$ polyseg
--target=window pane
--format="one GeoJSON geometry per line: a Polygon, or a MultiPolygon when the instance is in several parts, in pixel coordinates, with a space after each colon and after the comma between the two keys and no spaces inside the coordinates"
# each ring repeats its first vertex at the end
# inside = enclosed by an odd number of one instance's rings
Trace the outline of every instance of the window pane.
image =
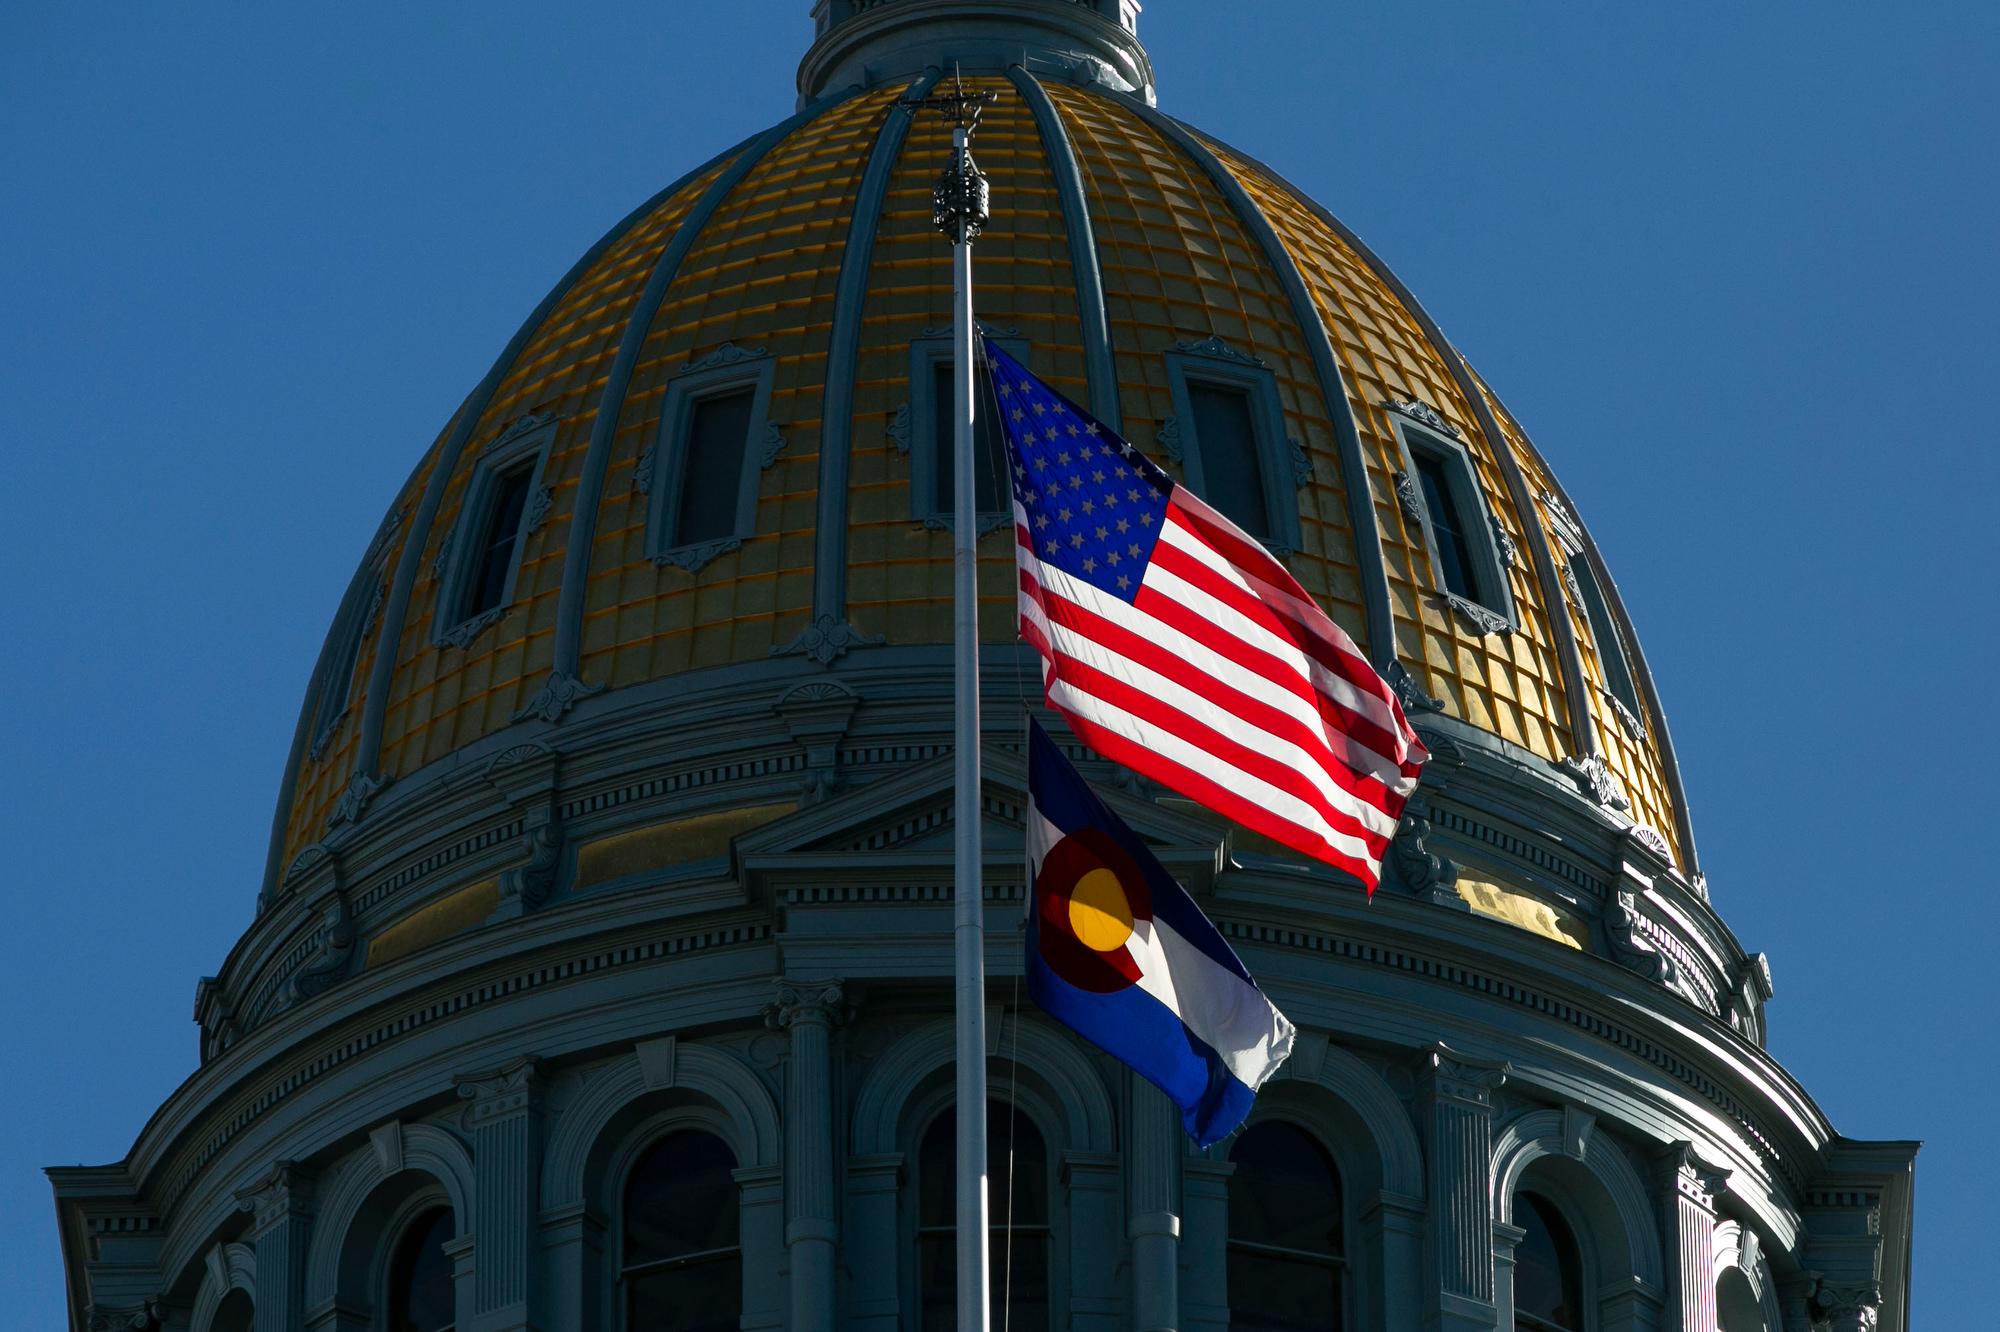
{"type": "Polygon", "coordinates": [[[1616,698],[1637,716],[1641,715],[1635,683],[1607,602],[1590,566],[1584,556],[1578,555],[1569,562],[1583,600],[1607,686],[1616,698]]]}
{"type": "Polygon", "coordinates": [[[1243,1132],[1229,1154],[1235,1166],[1229,1185],[1229,1239],[1337,1257],[1343,1252],[1343,1204],[1341,1183],[1332,1160],[1312,1135],[1296,1125],[1282,1121],[1266,1121],[1243,1132]]]}
{"type": "Polygon", "coordinates": [[[1525,1233],[1515,1252],[1515,1303],[1517,1319],[1529,1326],[1577,1332],[1583,1327],[1580,1291],[1580,1264],[1574,1239],[1560,1214],[1550,1205],[1533,1194],[1517,1194],[1514,1221],[1525,1233]]]}
{"type": "Polygon", "coordinates": [[[701,398],[692,405],[685,444],[685,455],[675,523],[670,543],[676,546],[694,545],[735,535],[754,390],[748,389],[701,398]]]}
{"type": "Polygon", "coordinates": [[[1202,498],[1254,536],[1269,536],[1269,523],[1260,444],[1256,435],[1249,396],[1244,390],[1194,382],[1187,383],[1203,486],[1202,498]]]}
{"type": "Polygon", "coordinates": [[[1440,562],[1440,573],[1449,591],[1468,600],[1484,604],[1473,571],[1463,518],[1456,504],[1443,461],[1433,456],[1419,454],[1414,457],[1440,562]]]}
{"type": "Polygon", "coordinates": [[[628,1267],[737,1247],[740,1214],[733,1172],[736,1162],[728,1147],[717,1138],[704,1132],[687,1131],[670,1134],[646,1150],[635,1166],[627,1183],[624,1206],[624,1265],[628,1267]]]}
{"type": "MultiPolygon", "coordinates": [[[[1002,485],[1005,454],[999,417],[985,378],[975,383],[975,430],[974,434],[975,502],[978,513],[1001,513],[1011,504],[1002,485]]],[[[933,513],[939,518],[950,520],[955,497],[953,454],[955,434],[953,362],[947,359],[933,363],[933,513]]]]}
{"type": "MultiPolygon", "coordinates": [[[[1032,1332],[1049,1327],[1048,1169],[1045,1143],[1030,1118],[997,1100],[988,1106],[989,1257],[993,1326],[1001,1326],[1002,1300],[1011,1300],[1010,1327],[1021,1332],[1032,1332]],[[1012,1136],[1011,1245],[1008,1230],[1010,1200],[1008,1158],[1010,1132],[1012,1136]]],[[[955,1325],[955,1111],[948,1107],[927,1128],[918,1151],[919,1242],[918,1255],[922,1328],[949,1332],[955,1325]]]]}
{"type": "Polygon", "coordinates": [[[1338,1332],[1344,1326],[1339,1268],[1275,1255],[1267,1255],[1231,1248],[1228,1258],[1228,1282],[1231,1332],[1338,1332]]]}
{"type": "Polygon", "coordinates": [[[736,1332],[740,1321],[742,1279],[740,1255],[732,1253],[712,1259],[679,1266],[627,1279],[627,1332],[736,1332]]]}
{"type": "Polygon", "coordinates": [[[467,585],[467,600],[461,618],[470,618],[500,605],[510,570],[532,476],[532,467],[521,467],[503,475],[493,485],[487,517],[476,552],[472,575],[467,585]]]}
{"type": "Polygon", "coordinates": [[[209,1325],[209,1332],[253,1332],[254,1306],[248,1294],[239,1288],[231,1291],[222,1301],[209,1325]]]}
{"type": "Polygon", "coordinates": [[[456,1314],[451,1261],[443,1245],[454,1236],[453,1214],[447,1209],[438,1209],[420,1215],[405,1232],[393,1259],[387,1297],[389,1332],[450,1332],[456,1314]]]}

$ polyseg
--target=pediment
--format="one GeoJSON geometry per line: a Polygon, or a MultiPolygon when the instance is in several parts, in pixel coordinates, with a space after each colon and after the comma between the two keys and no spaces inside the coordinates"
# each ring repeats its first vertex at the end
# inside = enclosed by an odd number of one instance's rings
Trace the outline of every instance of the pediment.
{"type": "MultiPolygon", "coordinates": [[[[954,764],[948,755],[914,766],[898,774],[855,787],[743,836],[736,846],[743,863],[771,869],[781,862],[830,862],[865,856],[949,860],[953,850],[954,764]]],[[[1211,861],[1220,853],[1221,830],[1121,790],[1099,785],[1098,795],[1170,864],[1211,861]]],[[[1024,854],[1024,816],[1028,801],[1025,757],[1013,750],[989,745],[983,750],[983,848],[987,857],[1024,854]]]]}

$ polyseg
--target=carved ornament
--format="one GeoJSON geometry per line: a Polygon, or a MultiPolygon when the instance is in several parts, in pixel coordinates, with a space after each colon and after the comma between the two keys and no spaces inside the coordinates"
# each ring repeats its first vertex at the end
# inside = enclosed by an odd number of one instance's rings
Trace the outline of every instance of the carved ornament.
{"type": "Polygon", "coordinates": [[[311,1195],[311,1178],[293,1161],[281,1158],[258,1182],[235,1192],[238,1210],[252,1214],[254,1231],[264,1232],[290,1218],[309,1215],[311,1195]]]}
{"type": "Polygon", "coordinates": [[[329,817],[327,825],[329,830],[342,824],[359,824],[372,800],[392,781],[387,775],[356,772],[351,778],[329,817]]]}
{"type": "Polygon", "coordinates": [[[691,360],[684,373],[695,373],[762,359],[769,359],[770,354],[765,348],[739,348],[732,342],[726,341],[707,355],[697,360],[691,360]]]}
{"type": "Polygon", "coordinates": [[[1248,366],[1262,366],[1266,364],[1263,359],[1237,350],[1231,347],[1218,336],[1212,335],[1204,339],[1196,340],[1177,340],[1174,347],[1175,352],[1231,362],[1248,366]]]}
{"type": "Polygon", "coordinates": [[[910,455],[912,446],[913,408],[909,401],[905,401],[898,405],[885,432],[887,437],[894,445],[900,455],[906,457],[910,455]]]}
{"type": "Polygon", "coordinates": [[[1398,507],[1407,523],[1414,529],[1420,531],[1424,530],[1426,518],[1421,498],[1418,494],[1415,481],[1407,471],[1397,470],[1393,476],[1393,488],[1398,507]]]}
{"type": "Polygon", "coordinates": [[[1453,593],[1446,592],[1443,598],[1451,609],[1481,635],[1512,633],[1513,625],[1505,616],[1485,606],[1453,593]]]}
{"type": "Polygon", "coordinates": [[[330,989],[343,978],[355,941],[356,933],[351,910],[343,893],[336,891],[327,900],[322,916],[320,941],[312,957],[300,966],[288,981],[285,1006],[311,998],[330,989]]]}
{"type": "Polygon", "coordinates": [[[777,998],[763,1009],[766,1026],[773,1030],[782,1030],[801,1023],[836,1026],[844,1024],[852,1015],[852,1007],[848,1004],[843,980],[798,981],[780,978],[776,983],[777,998]]]}
{"type": "Polygon", "coordinates": [[[631,487],[641,493],[649,495],[652,488],[658,450],[657,445],[648,447],[634,467],[631,483],[631,487]]]}
{"type": "Polygon", "coordinates": [[[1519,553],[1517,544],[1501,519],[1498,515],[1488,515],[1493,533],[1495,545],[1503,568],[1512,568],[1517,565],[1519,553]]]}
{"type": "Polygon", "coordinates": [[[1401,415],[1445,436],[1455,440],[1462,438],[1461,431],[1431,405],[1419,400],[1390,400],[1381,405],[1388,410],[1401,415]]]}
{"type": "Polygon", "coordinates": [[[526,414],[519,418],[488,444],[482,452],[491,452],[499,449],[554,422],[557,418],[553,412],[534,414],[526,414]]]}
{"type": "Polygon", "coordinates": [[[556,881],[566,840],[560,823],[552,818],[525,834],[528,851],[526,862],[504,872],[500,877],[501,897],[519,902],[524,909],[533,909],[546,901],[556,881]]]}
{"type": "Polygon", "coordinates": [[[1638,927],[1639,919],[1635,893],[1618,890],[1602,916],[1608,944],[1613,960],[1644,978],[1669,987],[1678,979],[1678,969],[1673,959],[1664,954],[1642,935],[1638,927]]]}
{"type": "Polygon", "coordinates": [[[553,493],[550,487],[544,486],[539,488],[530,499],[525,510],[523,530],[524,534],[531,534],[539,530],[545,523],[553,503],[553,493]]]}
{"type": "MultiPolygon", "coordinates": [[[[516,722],[533,717],[552,724],[558,723],[581,699],[601,693],[608,687],[604,684],[587,684],[579,678],[559,670],[553,670],[527,704],[511,717],[516,722]]],[[[494,766],[499,766],[497,758],[494,766]]]]}
{"type": "Polygon", "coordinates": [[[1303,446],[1296,439],[1286,438],[1286,443],[1292,470],[1292,478],[1296,488],[1304,488],[1316,479],[1315,467],[1303,446]]]}
{"type": "Polygon", "coordinates": [[[1390,685],[1406,714],[1419,713],[1442,713],[1445,709],[1444,701],[1425,692],[1408,669],[1399,661],[1392,661],[1384,673],[1384,678],[1390,685]]]}
{"type": "Polygon", "coordinates": [[[1185,459],[1181,423],[1177,417],[1168,417],[1161,421],[1156,432],[1156,445],[1171,462],[1184,463],[1185,459]]]}
{"type": "Polygon", "coordinates": [[[1436,904],[1468,909],[1456,890],[1458,868],[1453,861],[1430,850],[1427,842],[1432,833],[1429,805],[1421,799],[1412,799],[1406,806],[1390,847],[1390,857],[1399,880],[1412,895],[1436,904]]]}
{"type": "Polygon", "coordinates": [[[741,537],[729,536],[691,545],[681,546],[655,554],[652,558],[656,566],[681,568],[689,573],[696,573],[719,556],[739,549],[743,543],[741,537]]]}
{"type": "Polygon", "coordinates": [[[1582,793],[1600,806],[1621,811],[1631,809],[1631,803],[1620,779],[1610,769],[1603,755],[1594,753],[1580,758],[1572,756],[1561,761],[1558,766],[1575,781],[1582,793]]]}
{"type": "Polygon", "coordinates": [[[886,640],[880,635],[866,635],[832,613],[821,615],[789,643],[772,649],[771,656],[804,655],[824,666],[828,665],[852,648],[882,645],[886,640]]]}
{"type": "Polygon", "coordinates": [[[465,1075],[455,1079],[459,1098],[471,1101],[471,1121],[476,1122],[527,1109],[540,1080],[539,1060],[533,1056],[521,1056],[488,1073],[465,1075]]]}
{"type": "Polygon", "coordinates": [[[440,642],[445,645],[461,649],[466,648],[487,629],[504,617],[512,607],[506,606],[496,606],[458,624],[440,636],[440,642]]]}
{"type": "Polygon", "coordinates": [[[1507,1063],[1478,1060],[1460,1055],[1441,1044],[1435,1044],[1423,1055],[1421,1068],[1434,1094],[1440,1098],[1456,1101],[1471,1107],[1490,1111],[1494,1103],[1494,1094],[1506,1081],[1512,1070],[1507,1063]]]}

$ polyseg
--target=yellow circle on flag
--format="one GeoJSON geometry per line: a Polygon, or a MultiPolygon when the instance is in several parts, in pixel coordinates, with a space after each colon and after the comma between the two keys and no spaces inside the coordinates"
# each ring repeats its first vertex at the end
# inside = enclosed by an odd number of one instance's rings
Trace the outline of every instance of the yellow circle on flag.
{"type": "Polygon", "coordinates": [[[1112,870],[1100,867],[1091,870],[1079,879],[1070,893],[1069,920],[1076,938],[1087,947],[1098,952],[1109,952],[1122,946],[1132,933],[1133,917],[1131,906],[1121,882],[1112,870]]]}

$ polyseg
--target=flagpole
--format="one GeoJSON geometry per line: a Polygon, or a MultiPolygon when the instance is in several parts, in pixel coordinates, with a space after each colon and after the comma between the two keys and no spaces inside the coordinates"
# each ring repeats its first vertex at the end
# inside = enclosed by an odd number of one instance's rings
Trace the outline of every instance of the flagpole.
{"type": "Polygon", "coordinates": [[[957,1182],[955,1223],[957,1322],[958,1332],[987,1332],[989,1325],[987,1138],[981,818],[981,770],[978,642],[974,323],[972,292],[972,244],[988,217],[988,186],[972,161],[968,145],[981,108],[995,93],[965,94],[961,83],[952,94],[931,100],[954,121],[952,159],[935,187],[934,220],[953,240],[953,454],[955,762],[954,829],[954,906],[957,1182]]]}

